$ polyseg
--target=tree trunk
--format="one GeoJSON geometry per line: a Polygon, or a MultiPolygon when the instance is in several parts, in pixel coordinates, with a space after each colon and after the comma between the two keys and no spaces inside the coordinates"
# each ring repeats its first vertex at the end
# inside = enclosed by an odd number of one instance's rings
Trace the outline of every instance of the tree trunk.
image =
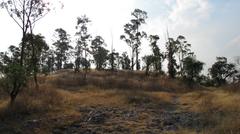
{"type": "Polygon", "coordinates": [[[33,37],[33,28],[31,22],[30,24],[30,37],[31,35],[30,41],[32,48],[32,57],[33,71],[35,86],[35,88],[38,89],[39,88],[37,76],[37,69],[38,71],[37,67],[37,63],[38,61],[36,55],[36,50],[35,52],[36,46],[34,46],[33,37]]]}
{"type": "Polygon", "coordinates": [[[132,56],[131,63],[132,61],[131,65],[131,69],[133,72],[134,68],[134,49],[132,47],[132,56]]]}
{"type": "Polygon", "coordinates": [[[139,70],[139,66],[138,55],[138,48],[136,48],[136,70],[138,71],[139,70]]]}
{"type": "Polygon", "coordinates": [[[14,104],[16,97],[16,95],[10,95],[10,105],[12,106],[14,104]]]}

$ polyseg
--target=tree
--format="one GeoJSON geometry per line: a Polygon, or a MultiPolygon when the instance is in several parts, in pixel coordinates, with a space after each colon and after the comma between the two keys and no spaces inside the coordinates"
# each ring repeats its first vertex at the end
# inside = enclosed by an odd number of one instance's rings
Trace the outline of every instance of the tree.
{"type": "Polygon", "coordinates": [[[25,68],[20,65],[19,63],[21,55],[20,50],[18,47],[14,46],[10,46],[8,52],[2,52],[0,53],[1,65],[0,72],[3,74],[1,80],[0,86],[8,93],[9,93],[11,101],[10,101],[12,105],[17,96],[20,91],[26,83],[26,72],[25,68]]]}
{"type": "Polygon", "coordinates": [[[240,56],[236,56],[234,57],[234,61],[236,68],[237,71],[238,69],[238,73],[235,74],[233,78],[233,83],[240,83],[240,56]]]}
{"type": "Polygon", "coordinates": [[[26,46],[24,50],[25,56],[24,58],[26,63],[25,68],[27,68],[27,72],[30,74],[33,74],[34,79],[36,87],[38,88],[37,74],[39,71],[41,64],[40,66],[41,58],[42,57],[44,52],[47,51],[48,51],[49,48],[46,42],[45,41],[43,36],[39,35],[27,34],[26,37],[26,46]]]}
{"type": "Polygon", "coordinates": [[[177,48],[176,43],[173,38],[169,38],[167,44],[166,42],[166,46],[167,52],[166,51],[168,62],[168,67],[167,65],[168,69],[168,73],[170,78],[175,78],[177,71],[176,69],[178,68],[175,57],[175,55],[178,49],[177,48]]]}
{"type": "MultiPolygon", "coordinates": [[[[35,26],[36,22],[40,20],[42,18],[50,11],[49,6],[49,4],[42,0],[3,0],[0,4],[2,8],[5,8],[8,14],[21,29],[22,33],[22,38],[20,52],[19,50],[20,56],[19,61],[15,63],[11,67],[9,64],[9,69],[6,70],[9,70],[5,72],[6,77],[10,80],[9,76],[14,76],[9,74],[15,74],[18,69],[22,70],[23,69],[27,66],[24,58],[26,53],[24,51],[26,46],[27,40],[27,35],[29,32],[32,36],[33,34],[33,29],[35,26]],[[14,72],[9,72],[9,71],[13,71],[14,72]]],[[[16,75],[20,74],[25,76],[20,76],[19,75],[19,79],[15,78],[15,83],[18,83],[17,86],[13,86],[14,94],[16,93],[16,97],[17,95],[24,84],[23,81],[27,81],[25,80],[21,80],[20,78],[27,78],[24,70],[22,73],[20,73],[16,74],[16,75]]],[[[34,47],[32,50],[35,49],[34,47]]]]}
{"type": "Polygon", "coordinates": [[[234,64],[230,63],[229,64],[226,57],[217,57],[216,60],[217,60],[212,66],[209,70],[211,76],[216,86],[220,86],[224,84],[226,84],[228,78],[230,78],[235,75],[238,71],[236,69],[234,64]]]}
{"type": "Polygon", "coordinates": [[[143,60],[145,64],[145,68],[144,66],[145,70],[145,74],[148,75],[149,75],[149,73],[150,69],[154,62],[155,58],[153,55],[148,55],[146,56],[145,57],[144,55],[143,60]]]}
{"type": "Polygon", "coordinates": [[[53,44],[53,47],[54,45],[56,49],[55,51],[56,59],[55,57],[57,64],[56,62],[57,70],[58,70],[62,69],[63,65],[63,62],[66,63],[68,55],[69,55],[69,50],[72,49],[72,46],[69,45],[69,36],[65,30],[61,28],[59,28],[55,30],[55,35],[57,39],[53,44]]]}
{"type": "Polygon", "coordinates": [[[189,56],[183,59],[183,76],[184,78],[187,82],[189,86],[192,86],[193,83],[197,82],[200,77],[200,74],[203,69],[203,67],[204,63],[200,62],[201,61],[196,60],[196,58],[189,56]]]}
{"type": "Polygon", "coordinates": [[[54,71],[55,56],[54,50],[51,48],[42,55],[44,56],[41,56],[42,64],[42,73],[44,73],[46,75],[54,71]]]}
{"type": "Polygon", "coordinates": [[[6,10],[9,15],[20,28],[21,28],[22,32],[22,44],[20,53],[21,53],[20,63],[21,67],[24,63],[24,53],[26,38],[28,32],[32,31],[32,30],[36,23],[38,21],[42,18],[50,11],[49,7],[49,3],[47,3],[42,0],[3,0],[1,4],[2,7],[6,9],[6,10]]]}
{"type": "Polygon", "coordinates": [[[132,11],[133,20],[132,18],[129,24],[128,22],[125,26],[124,24],[124,29],[125,35],[121,35],[120,38],[123,40],[131,47],[132,51],[132,56],[131,60],[132,64],[131,67],[133,71],[134,67],[134,54],[135,52],[136,60],[136,69],[139,70],[140,68],[139,57],[140,49],[139,49],[141,45],[141,39],[145,37],[146,37],[146,33],[142,31],[140,31],[140,26],[143,24],[145,24],[145,20],[147,19],[147,12],[143,11],[139,9],[135,9],[133,13],[132,11]]]}
{"type": "Polygon", "coordinates": [[[90,62],[87,59],[88,53],[90,52],[88,47],[89,41],[90,43],[91,36],[88,32],[88,24],[91,22],[89,18],[85,15],[81,17],[78,17],[77,20],[77,24],[76,29],[77,31],[75,35],[76,35],[77,39],[77,44],[75,48],[76,62],[75,60],[76,66],[76,71],[79,71],[80,64],[81,62],[79,61],[84,61],[87,63],[82,64],[84,65],[85,72],[85,74],[88,68],[88,64],[87,62],[90,62]]]}
{"type": "Polygon", "coordinates": [[[158,35],[150,35],[149,37],[150,41],[150,45],[152,48],[153,55],[151,56],[152,60],[151,61],[153,62],[155,71],[159,73],[162,73],[162,62],[164,61],[165,57],[166,56],[162,53],[161,53],[160,49],[157,44],[157,41],[160,39],[158,35]]]}
{"type": "Polygon", "coordinates": [[[185,37],[181,35],[179,36],[178,36],[175,42],[178,50],[178,58],[179,62],[180,76],[183,76],[183,61],[186,57],[190,55],[193,56],[193,52],[192,54],[190,47],[191,47],[191,44],[188,44],[185,37]]]}
{"type": "Polygon", "coordinates": [[[114,49],[111,53],[109,53],[108,57],[109,61],[109,65],[111,70],[113,71],[116,70],[118,63],[115,61],[118,61],[119,57],[119,53],[117,51],[116,53],[114,49]]]}
{"type": "Polygon", "coordinates": [[[121,35],[120,38],[122,40],[124,40],[131,49],[131,70],[134,70],[134,64],[135,66],[134,61],[134,54],[135,50],[134,41],[134,34],[132,33],[133,25],[128,23],[129,24],[124,25],[124,27],[125,35],[121,35]]]}
{"type": "Polygon", "coordinates": [[[95,39],[92,40],[92,44],[91,45],[93,57],[96,65],[96,69],[99,70],[101,70],[105,68],[107,63],[106,62],[108,58],[108,50],[107,50],[102,46],[106,45],[103,38],[100,36],[96,36],[95,39]]]}
{"type": "Polygon", "coordinates": [[[122,67],[123,70],[131,70],[131,65],[130,67],[131,59],[130,61],[128,54],[127,56],[127,52],[123,52],[125,53],[122,53],[122,55],[120,59],[120,63],[122,67]]]}

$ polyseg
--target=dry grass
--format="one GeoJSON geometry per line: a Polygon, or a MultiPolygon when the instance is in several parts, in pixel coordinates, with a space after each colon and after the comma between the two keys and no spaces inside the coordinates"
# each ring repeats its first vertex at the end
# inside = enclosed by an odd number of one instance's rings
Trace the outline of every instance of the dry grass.
{"type": "MultiPolygon", "coordinates": [[[[9,107],[6,95],[0,95],[0,120],[7,120],[16,128],[21,128],[20,121],[23,122],[29,119],[33,119],[37,117],[41,118],[52,119],[66,117],[62,119],[64,125],[65,124],[71,123],[82,114],[78,111],[80,107],[98,106],[109,107],[132,108],[138,106],[143,107],[148,106],[155,107],[158,109],[165,108],[172,104],[174,99],[179,98],[179,109],[190,112],[199,113],[202,115],[202,119],[207,123],[205,129],[201,134],[238,134],[240,131],[240,93],[228,89],[229,91],[217,89],[213,89],[205,90],[201,89],[189,90],[186,85],[177,80],[171,80],[166,77],[146,77],[143,72],[113,72],[105,72],[91,71],[87,77],[87,81],[84,81],[81,73],[76,74],[70,71],[62,71],[49,76],[43,76],[39,77],[40,86],[39,90],[34,89],[32,84],[19,95],[15,103],[12,107],[9,107]]],[[[145,129],[144,123],[145,119],[152,116],[146,113],[142,113],[141,118],[142,121],[139,127],[136,126],[129,121],[129,126],[136,130],[141,128],[145,129]]],[[[53,121],[46,120],[45,124],[38,133],[49,133],[54,125],[53,121]]],[[[170,134],[176,133],[179,134],[195,134],[194,130],[183,128],[177,131],[165,133],[170,134]]]]}
{"type": "Polygon", "coordinates": [[[65,104],[68,105],[77,106],[75,105],[82,106],[100,106],[98,105],[105,106],[124,106],[127,104],[125,100],[124,101],[124,96],[120,94],[117,93],[120,91],[114,90],[107,90],[101,89],[91,86],[84,86],[86,87],[82,87],[80,91],[75,91],[59,90],[60,94],[62,94],[63,97],[64,95],[65,104]]]}
{"type": "Polygon", "coordinates": [[[238,93],[234,93],[224,90],[216,90],[212,91],[201,91],[193,92],[186,94],[181,98],[182,104],[184,104],[188,109],[188,110],[200,113],[202,113],[203,117],[202,117],[205,122],[208,123],[208,127],[206,129],[205,133],[208,134],[238,134],[240,131],[240,102],[240,94],[238,93]]]}
{"type": "Polygon", "coordinates": [[[6,117],[13,118],[16,116],[14,115],[29,115],[32,113],[42,113],[47,112],[50,110],[55,110],[64,103],[61,95],[54,89],[43,85],[38,90],[33,88],[26,88],[23,93],[22,91],[16,99],[13,105],[10,105],[8,100],[2,101],[3,104],[1,108],[1,114],[0,116],[6,118],[6,117]]]}
{"type": "Polygon", "coordinates": [[[53,79],[49,80],[48,80],[56,86],[60,88],[67,89],[73,89],[77,87],[78,88],[82,86],[90,85],[105,89],[126,89],[131,90],[131,89],[151,91],[170,91],[181,92],[186,91],[187,87],[187,86],[180,81],[178,80],[172,80],[168,78],[165,76],[156,77],[152,76],[145,76],[144,72],[128,72],[124,71],[116,72],[106,72],[92,71],[88,73],[86,81],[84,80],[83,75],[80,71],[80,73],[76,73],[67,71],[61,74],[55,74],[58,76],[53,79]]]}

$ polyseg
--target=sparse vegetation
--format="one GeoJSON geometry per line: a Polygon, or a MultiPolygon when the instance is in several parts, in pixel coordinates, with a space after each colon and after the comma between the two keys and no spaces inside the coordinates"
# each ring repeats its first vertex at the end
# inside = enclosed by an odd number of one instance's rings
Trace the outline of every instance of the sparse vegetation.
{"type": "Polygon", "coordinates": [[[123,28],[124,32],[120,37],[130,48],[131,53],[124,52],[120,53],[112,47],[110,52],[107,48],[107,44],[101,35],[92,37],[93,33],[89,29],[90,19],[85,15],[78,17],[75,34],[75,47],[71,46],[73,42],[67,31],[62,28],[58,28],[54,31],[56,40],[49,46],[41,34],[34,34],[33,29],[36,22],[44,17],[50,11],[49,4],[39,0],[3,0],[0,4],[23,32],[21,41],[18,46],[11,45],[7,52],[0,52],[0,125],[0,133],[35,133],[39,134],[46,133],[60,134],[77,133],[148,133],[164,133],[169,134],[173,133],[220,134],[240,134],[240,103],[240,83],[240,77],[238,67],[240,58],[236,58],[236,64],[230,63],[226,57],[219,57],[209,70],[209,76],[202,74],[204,63],[198,60],[191,49],[192,45],[187,42],[185,37],[181,35],[176,38],[170,37],[168,31],[164,45],[165,49],[160,46],[160,35],[146,33],[142,28],[148,17],[147,12],[137,8],[130,14],[132,18],[123,28]],[[151,54],[140,57],[141,47],[147,37],[150,42],[151,54]],[[144,61],[144,67],[140,62],[144,61]],[[162,69],[166,66],[167,70],[162,69]]]}
{"type": "Polygon", "coordinates": [[[0,100],[0,116],[1,122],[8,124],[15,124],[18,120],[22,120],[21,124],[10,126],[6,126],[6,129],[0,129],[2,133],[8,132],[23,131],[29,133],[33,130],[37,133],[51,133],[61,128],[61,131],[69,133],[72,131],[76,132],[81,130],[70,127],[85,120],[84,114],[90,120],[99,122],[103,119],[105,123],[100,123],[102,127],[106,127],[107,124],[111,122],[113,128],[107,128],[101,131],[97,129],[100,126],[91,124],[92,132],[102,132],[109,131],[125,133],[130,132],[141,131],[145,132],[150,131],[158,132],[163,131],[167,133],[180,133],[184,132],[191,133],[195,133],[199,131],[204,134],[221,133],[237,133],[239,130],[237,117],[239,116],[240,105],[234,103],[239,101],[240,97],[239,93],[227,91],[223,89],[205,89],[202,87],[197,87],[193,90],[189,89],[188,86],[179,81],[170,80],[169,78],[161,78],[153,76],[146,76],[144,72],[135,73],[131,72],[121,72],[112,74],[112,72],[94,71],[89,72],[87,79],[87,83],[83,83],[83,75],[80,73],[77,74],[69,70],[65,70],[49,76],[43,76],[39,77],[39,82],[40,86],[38,90],[34,90],[34,84],[30,82],[11,107],[8,107],[8,102],[3,94],[0,100]],[[127,131],[116,129],[118,125],[113,122],[122,122],[120,126],[127,131]],[[152,120],[151,130],[145,128],[152,120]],[[169,123],[172,124],[172,128],[167,129],[169,123]],[[34,126],[30,125],[33,122],[39,125],[34,126]],[[159,122],[159,125],[154,125],[154,123],[159,122]],[[130,116],[127,120],[124,116],[130,116]],[[140,120],[141,124],[138,124],[137,120],[140,120]],[[175,118],[180,118],[180,120],[175,120],[175,118]],[[159,119],[162,115],[163,119],[159,119]],[[162,126],[164,130],[160,129],[162,126]]]}

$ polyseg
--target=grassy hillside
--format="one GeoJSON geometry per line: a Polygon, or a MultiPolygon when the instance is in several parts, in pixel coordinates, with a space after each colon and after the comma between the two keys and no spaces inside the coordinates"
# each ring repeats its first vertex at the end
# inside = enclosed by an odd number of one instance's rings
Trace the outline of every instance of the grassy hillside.
{"type": "Polygon", "coordinates": [[[240,133],[240,93],[231,91],[226,88],[221,88],[217,89],[211,88],[196,87],[191,90],[179,80],[171,80],[165,77],[146,77],[143,72],[102,72],[92,71],[87,75],[87,79],[85,82],[81,73],[76,74],[70,71],[65,70],[48,76],[39,76],[40,87],[38,90],[33,88],[33,84],[29,83],[28,87],[21,92],[13,106],[8,105],[8,97],[5,93],[1,93],[0,98],[0,133],[45,134],[51,133],[58,134],[78,133],[83,134],[121,133],[152,134],[157,134],[161,133],[166,134],[184,134],[188,133],[193,134],[236,134],[240,133]]]}

